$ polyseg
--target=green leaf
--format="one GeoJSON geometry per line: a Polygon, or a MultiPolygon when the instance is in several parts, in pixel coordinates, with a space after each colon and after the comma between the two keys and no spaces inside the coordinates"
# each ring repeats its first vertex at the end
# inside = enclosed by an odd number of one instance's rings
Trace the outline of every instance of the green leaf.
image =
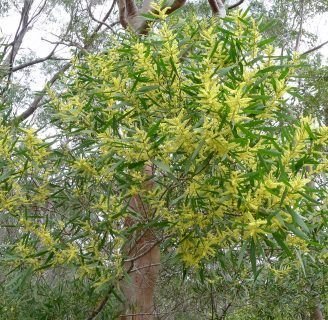
{"type": "Polygon", "coordinates": [[[258,152],[259,154],[264,155],[276,157],[280,157],[281,156],[281,152],[274,149],[259,149],[258,152]]]}
{"type": "Polygon", "coordinates": [[[259,42],[258,42],[257,46],[259,47],[263,47],[270,43],[274,42],[276,38],[277,37],[271,37],[266,39],[265,39],[259,42]]]}
{"type": "Polygon", "coordinates": [[[250,257],[252,268],[253,274],[255,277],[257,273],[257,269],[256,252],[256,245],[254,240],[253,237],[250,241],[250,257]]]}
{"type": "Polygon", "coordinates": [[[301,254],[299,250],[296,250],[296,255],[300,263],[301,268],[304,275],[306,278],[306,272],[303,259],[302,258],[301,254]]]}
{"type": "Polygon", "coordinates": [[[305,240],[308,240],[308,236],[302,231],[296,227],[295,226],[294,224],[286,223],[285,224],[290,231],[291,231],[297,236],[305,240]]]}
{"type": "Polygon", "coordinates": [[[144,86],[140,88],[139,88],[138,92],[141,93],[143,93],[159,89],[159,85],[152,85],[150,86],[144,86]]]}
{"type": "Polygon", "coordinates": [[[292,253],[286,244],[285,245],[284,238],[279,232],[274,232],[276,233],[272,233],[273,238],[274,238],[280,247],[286,252],[288,256],[292,256],[292,253]]]}
{"type": "Polygon", "coordinates": [[[305,224],[304,219],[302,216],[295,211],[289,206],[286,207],[287,210],[291,215],[293,219],[294,223],[296,223],[301,229],[307,233],[311,232],[310,231],[307,225],[305,224]]]}
{"type": "Polygon", "coordinates": [[[155,164],[158,168],[167,173],[171,173],[172,175],[172,172],[170,166],[166,164],[161,161],[157,160],[153,160],[153,164],[155,164]]]}
{"type": "Polygon", "coordinates": [[[245,255],[245,254],[247,247],[248,244],[247,241],[245,241],[242,246],[239,253],[237,265],[238,267],[239,268],[242,262],[245,255]]]}

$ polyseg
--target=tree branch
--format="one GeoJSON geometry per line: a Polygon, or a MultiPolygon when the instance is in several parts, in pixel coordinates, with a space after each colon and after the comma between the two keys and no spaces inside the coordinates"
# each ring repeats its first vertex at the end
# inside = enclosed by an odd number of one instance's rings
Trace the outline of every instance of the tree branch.
{"type": "Polygon", "coordinates": [[[208,0],[208,2],[211,8],[213,16],[218,16],[222,18],[224,18],[226,15],[226,11],[224,3],[222,0],[208,0]]]}
{"type": "MultiPolygon", "coordinates": [[[[45,0],[42,5],[39,4],[35,11],[36,12],[32,14],[32,18],[30,20],[28,24],[29,25],[34,21],[32,20],[36,20],[36,19],[41,13],[44,9],[46,5],[48,0],[45,0]],[[38,7],[39,9],[37,12],[38,7]]],[[[32,1],[33,3],[33,0],[32,1]]]]}
{"type": "Polygon", "coordinates": [[[16,31],[14,38],[11,44],[11,49],[8,53],[3,60],[2,67],[5,71],[5,73],[1,75],[2,78],[7,77],[7,82],[6,86],[3,91],[7,90],[9,86],[10,80],[12,73],[12,67],[15,60],[17,54],[20,48],[24,38],[28,30],[28,26],[30,22],[29,19],[29,15],[33,1],[34,0],[24,0],[23,8],[22,9],[19,24],[16,31]]]}
{"type": "Polygon", "coordinates": [[[71,65],[71,62],[67,62],[61,69],[55,73],[51,79],[47,82],[44,88],[35,98],[31,104],[28,109],[14,119],[13,123],[19,123],[25,120],[33,114],[37,109],[40,105],[41,102],[43,98],[46,93],[46,89],[54,84],[66,70],[68,70],[71,65]]]}
{"type": "Polygon", "coordinates": [[[120,23],[123,28],[126,29],[128,26],[127,16],[126,13],[125,0],[118,0],[119,18],[120,23]]]}
{"type": "MultiPolygon", "coordinates": [[[[105,22],[106,21],[101,21],[96,18],[93,14],[91,8],[91,4],[87,4],[87,10],[91,19],[100,24],[105,26],[112,31],[113,31],[112,27],[117,24],[117,22],[113,23],[110,25],[105,22]]],[[[114,0],[112,6],[114,5],[116,1],[114,0]]]]}
{"type": "Polygon", "coordinates": [[[111,285],[107,293],[104,298],[100,301],[96,308],[92,311],[90,315],[87,319],[88,320],[92,320],[100,313],[107,303],[109,299],[114,288],[114,287],[115,286],[111,285]]]}
{"type": "Polygon", "coordinates": [[[235,8],[241,5],[244,1],[245,0],[241,0],[236,3],[232,5],[228,6],[229,11],[230,10],[235,8]]]}
{"type": "Polygon", "coordinates": [[[138,14],[138,9],[134,1],[135,0],[125,0],[126,6],[127,17],[132,17],[138,14]]]}
{"type": "Polygon", "coordinates": [[[187,1],[188,0],[175,0],[168,10],[167,9],[167,14],[171,14],[172,13],[183,6],[184,6],[187,1]]]}
{"type": "Polygon", "coordinates": [[[58,57],[54,57],[51,55],[49,55],[43,58],[39,58],[22,64],[14,67],[12,68],[12,72],[15,72],[23,69],[34,65],[40,63],[41,63],[47,60],[69,60],[67,59],[58,57]]]}
{"type": "Polygon", "coordinates": [[[301,54],[301,56],[304,56],[320,49],[327,44],[328,44],[328,41],[326,41],[322,43],[321,44],[306,51],[301,54]]]}
{"type": "MultiPolygon", "coordinates": [[[[103,25],[104,22],[108,19],[114,8],[117,0],[113,0],[111,7],[109,10],[105,15],[101,21],[90,36],[88,41],[86,41],[84,48],[86,50],[91,46],[95,37],[103,25]]],[[[116,25],[116,22],[115,23],[116,25]]]]}

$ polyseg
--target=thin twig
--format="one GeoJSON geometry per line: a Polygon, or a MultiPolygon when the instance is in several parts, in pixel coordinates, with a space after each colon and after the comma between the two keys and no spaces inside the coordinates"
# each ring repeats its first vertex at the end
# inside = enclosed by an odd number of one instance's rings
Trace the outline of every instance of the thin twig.
{"type": "MultiPolygon", "coordinates": [[[[114,26],[107,24],[105,21],[101,21],[96,18],[93,14],[91,8],[91,4],[87,4],[87,10],[91,19],[100,24],[105,26],[112,31],[115,31],[111,28],[114,26]]],[[[114,2],[115,4],[115,1],[114,2]]]]}
{"type": "Polygon", "coordinates": [[[154,241],[151,246],[147,247],[147,250],[146,250],[138,255],[132,257],[128,259],[125,259],[124,262],[132,262],[139,259],[140,258],[144,256],[149,252],[157,245],[160,243],[161,243],[162,239],[156,241],[154,241]]]}
{"type": "Polygon", "coordinates": [[[12,68],[12,72],[15,72],[23,69],[34,65],[40,63],[41,63],[47,60],[66,60],[66,59],[58,57],[54,57],[53,54],[54,53],[53,50],[50,54],[43,58],[39,58],[25,63],[19,65],[12,68]]]}
{"type": "Polygon", "coordinates": [[[161,265],[163,263],[154,263],[156,264],[151,264],[142,266],[137,268],[133,268],[130,272],[130,273],[139,271],[146,268],[156,267],[161,265]]]}

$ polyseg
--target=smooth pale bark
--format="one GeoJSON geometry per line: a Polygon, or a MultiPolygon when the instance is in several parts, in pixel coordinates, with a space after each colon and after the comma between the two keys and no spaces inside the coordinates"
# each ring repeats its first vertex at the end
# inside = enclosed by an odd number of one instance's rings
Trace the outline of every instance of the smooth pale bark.
{"type": "MultiPolygon", "coordinates": [[[[148,228],[139,232],[131,238],[129,244],[124,248],[125,254],[127,258],[124,265],[125,271],[129,276],[122,280],[121,284],[121,288],[125,298],[124,311],[120,320],[150,320],[154,319],[154,292],[160,268],[160,252],[159,241],[153,229],[148,228]]],[[[144,221],[145,224],[153,219],[153,210],[143,200],[139,194],[130,199],[129,207],[140,215],[140,222],[144,221]]],[[[154,186],[153,181],[149,180],[143,184],[143,190],[151,190],[154,186]]],[[[153,175],[153,168],[149,165],[145,165],[145,174],[150,177],[153,175]]],[[[127,218],[125,222],[125,227],[131,227],[137,222],[133,219],[127,218]]]]}
{"type": "Polygon", "coordinates": [[[131,258],[125,264],[125,268],[129,274],[129,278],[123,279],[122,288],[125,298],[124,313],[121,317],[121,320],[150,320],[154,319],[154,292],[160,266],[160,251],[158,242],[152,230],[146,230],[133,247],[130,253],[131,258]]]}

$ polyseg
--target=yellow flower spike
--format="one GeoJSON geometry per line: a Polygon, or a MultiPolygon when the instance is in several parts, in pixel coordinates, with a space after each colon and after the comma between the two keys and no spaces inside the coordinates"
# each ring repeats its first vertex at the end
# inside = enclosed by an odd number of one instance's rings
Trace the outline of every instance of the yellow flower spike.
{"type": "Polygon", "coordinates": [[[86,175],[87,176],[97,176],[97,170],[85,159],[78,159],[73,163],[72,167],[78,171],[86,175]]]}
{"type": "Polygon", "coordinates": [[[302,190],[311,180],[310,178],[304,178],[300,175],[298,175],[289,181],[289,183],[291,186],[293,192],[298,192],[302,190]]]}
{"type": "Polygon", "coordinates": [[[72,243],[71,242],[68,246],[68,248],[63,251],[64,256],[65,256],[67,262],[70,262],[76,260],[78,257],[79,252],[79,248],[75,245],[72,243]]]}
{"type": "Polygon", "coordinates": [[[302,239],[291,234],[288,234],[287,236],[286,243],[287,245],[302,251],[304,253],[305,253],[309,252],[308,245],[305,240],[302,239]]]}
{"type": "Polygon", "coordinates": [[[151,4],[152,12],[152,16],[153,16],[160,20],[164,20],[167,18],[167,14],[166,12],[171,8],[169,7],[164,7],[163,9],[163,2],[159,3],[153,2],[151,4]]]}
{"type": "Polygon", "coordinates": [[[242,110],[243,108],[247,107],[252,100],[251,98],[243,97],[242,98],[243,93],[240,91],[234,91],[234,96],[230,95],[226,98],[226,104],[228,105],[229,109],[229,120],[233,120],[236,122],[238,122],[244,119],[246,117],[242,117],[238,115],[242,110]]]}
{"type": "Polygon", "coordinates": [[[284,227],[282,223],[278,218],[274,217],[271,220],[270,230],[272,230],[274,232],[278,231],[278,230],[283,228],[284,227]]]}
{"type": "Polygon", "coordinates": [[[202,240],[194,239],[188,239],[183,241],[180,245],[178,252],[181,254],[183,262],[188,266],[197,268],[202,260],[214,255],[215,253],[213,246],[217,244],[217,240],[212,234],[208,234],[206,238],[202,240]]]}
{"type": "MultiPolygon", "coordinates": [[[[263,224],[264,225],[266,225],[267,221],[262,219],[255,219],[252,217],[247,224],[245,228],[245,237],[246,239],[250,237],[256,239],[258,235],[267,233],[262,229],[263,224]]],[[[249,218],[249,215],[248,216],[249,218]]]]}
{"type": "Polygon", "coordinates": [[[271,172],[269,175],[267,175],[263,178],[265,186],[271,189],[274,189],[283,186],[283,184],[276,179],[272,174],[271,172]]]}

